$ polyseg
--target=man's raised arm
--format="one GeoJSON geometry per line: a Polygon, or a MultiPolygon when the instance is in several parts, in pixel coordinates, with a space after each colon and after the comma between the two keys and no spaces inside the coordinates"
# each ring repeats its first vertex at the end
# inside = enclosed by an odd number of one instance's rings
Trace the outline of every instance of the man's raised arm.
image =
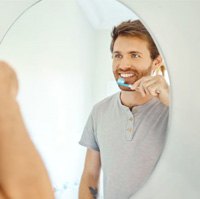
{"type": "Polygon", "coordinates": [[[0,199],[5,199],[9,198],[16,199],[53,199],[54,195],[47,172],[41,159],[28,134],[25,126],[23,120],[18,103],[17,104],[16,97],[18,88],[18,84],[15,72],[9,65],[4,62],[0,62],[0,199]]]}

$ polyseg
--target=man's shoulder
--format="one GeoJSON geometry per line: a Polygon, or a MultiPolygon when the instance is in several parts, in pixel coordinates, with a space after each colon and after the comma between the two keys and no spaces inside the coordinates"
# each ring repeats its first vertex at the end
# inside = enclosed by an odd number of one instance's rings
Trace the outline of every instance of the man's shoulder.
{"type": "Polygon", "coordinates": [[[148,110],[153,114],[154,114],[155,117],[156,113],[159,117],[164,116],[168,116],[169,114],[169,107],[163,104],[159,99],[155,98],[154,98],[153,102],[149,108],[148,110]]]}
{"type": "Polygon", "coordinates": [[[105,109],[109,108],[110,104],[111,105],[113,106],[116,102],[117,104],[118,95],[119,97],[119,92],[115,93],[105,98],[94,105],[94,109],[99,110],[103,109],[107,108],[105,109]]]}
{"type": "Polygon", "coordinates": [[[155,103],[154,104],[156,107],[166,111],[169,111],[169,106],[163,104],[159,99],[155,98],[155,103]]]}

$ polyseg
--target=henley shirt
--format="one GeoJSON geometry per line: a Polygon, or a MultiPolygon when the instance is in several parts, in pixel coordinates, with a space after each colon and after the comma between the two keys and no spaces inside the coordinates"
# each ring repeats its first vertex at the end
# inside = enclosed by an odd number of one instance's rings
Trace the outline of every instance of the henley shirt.
{"type": "Polygon", "coordinates": [[[154,169],[163,149],[165,143],[168,120],[168,107],[163,104],[155,97],[146,103],[141,105],[135,106],[130,110],[130,108],[123,105],[120,99],[120,92],[106,98],[94,106],[87,121],[79,144],[100,152],[102,170],[103,172],[103,181],[104,199],[127,199],[134,195],[135,192],[139,190],[151,174],[154,169]]]}

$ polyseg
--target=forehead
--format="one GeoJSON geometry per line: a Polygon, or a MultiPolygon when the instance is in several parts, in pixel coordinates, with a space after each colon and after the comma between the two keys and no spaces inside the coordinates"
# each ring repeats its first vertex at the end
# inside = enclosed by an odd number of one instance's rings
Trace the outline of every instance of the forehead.
{"type": "Polygon", "coordinates": [[[118,51],[124,53],[132,51],[138,51],[145,54],[147,53],[148,54],[150,53],[148,47],[148,42],[145,40],[137,37],[131,36],[119,36],[115,41],[113,48],[113,52],[118,51]]]}

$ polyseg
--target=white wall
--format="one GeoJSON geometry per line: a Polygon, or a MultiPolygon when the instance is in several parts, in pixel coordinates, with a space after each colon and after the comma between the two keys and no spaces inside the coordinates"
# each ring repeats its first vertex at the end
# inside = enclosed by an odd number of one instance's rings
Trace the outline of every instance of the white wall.
{"type": "Polygon", "coordinates": [[[77,198],[77,190],[82,167],[85,150],[78,145],[82,130],[91,108],[92,82],[91,78],[92,74],[92,69],[95,64],[95,44],[94,31],[74,1],[72,0],[67,2],[43,1],[32,8],[21,17],[8,33],[0,47],[0,58],[8,61],[16,69],[20,83],[20,90],[19,99],[25,120],[31,136],[42,156],[49,172],[54,186],[60,190],[57,195],[61,194],[63,187],[67,185],[67,191],[63,194],[69,198],[77,198]]]}
{"type": "Polygon", "coordinates": [[[97,56],[96,65],[96,69],[93,74],[95,78],[95,84],[93,87],[93,91],[94,95],[93,96],[94,102],[97,102],[116,91],[118,88],[114,79],[114,77],[112,71],[112,61],[110,49],[111,35],[111,30],[98,30],[100,31],[96,31],[98,40],[97,41],[97,50],[96,52],[97,56]]]}
{"type": "Polygon", "coordinates": [[[0,41],[2,40],[12,23],[18,18],[20,14],[30,6],[36,2],[36,0],[0,0],[0,8],[1,12],[0,13],[0,25],[1,23],[0,30],[0,41]]]}

